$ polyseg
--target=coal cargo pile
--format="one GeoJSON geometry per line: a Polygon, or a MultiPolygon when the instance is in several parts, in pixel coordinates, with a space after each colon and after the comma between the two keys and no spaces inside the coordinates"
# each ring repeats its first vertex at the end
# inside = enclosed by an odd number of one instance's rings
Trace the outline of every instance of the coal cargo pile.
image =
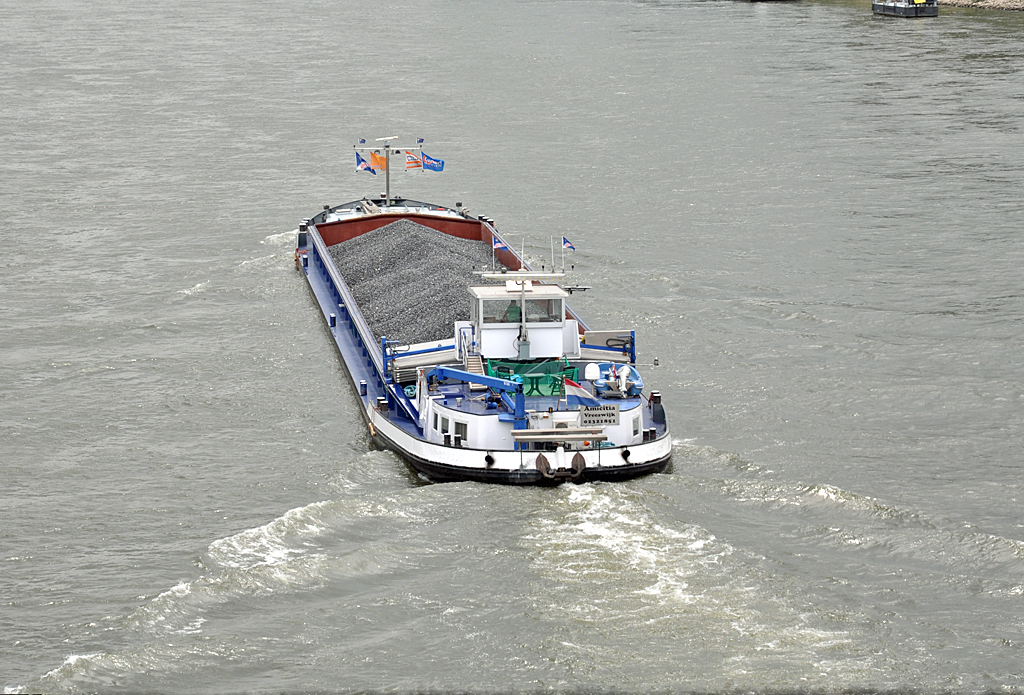
{"type": "Polygon", "coordinates": [[[376,338],[382,335],[405,344],[448,339],[454,337],[454,321],[469,319],[469,286],[486,283],[473,272],[491,268],[491,252],[486,244],[458,238],[408,220],[399,220],[376,230],[330,247],[329,251],[376,338]]]}

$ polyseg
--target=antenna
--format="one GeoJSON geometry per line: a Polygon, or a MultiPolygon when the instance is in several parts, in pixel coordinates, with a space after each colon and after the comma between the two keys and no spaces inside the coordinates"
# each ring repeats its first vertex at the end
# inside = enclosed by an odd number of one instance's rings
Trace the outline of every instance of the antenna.
{"type": "Polygon", "coordinates": [[[353,146],[355,150],[378,150],[383,149],[385,153],[385,172],[386,190],[384,194],[384,206],[389,208],[391,199],[390,194],[390,175],[391,169],[390,160],[390,156],[392,152],[398,153],[404,149],[417,150],[422,151],[423,138],[417,138],[416,146],[400,147],[394,146],[390,141],[398,139],[399,136],[391,136],[382,138],[376,138],[375,142],[384,143],[383,147],[379,146],[367,147],[365,139],[359,138],[359,144],[353,146]]]}

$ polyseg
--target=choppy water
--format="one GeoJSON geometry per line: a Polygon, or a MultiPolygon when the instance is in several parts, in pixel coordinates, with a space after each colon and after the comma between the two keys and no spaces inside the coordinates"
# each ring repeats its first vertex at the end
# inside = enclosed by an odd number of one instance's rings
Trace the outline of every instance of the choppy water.
{"type": "Polygon", "coordinates": [[[570,1],[426,3],[42,3],[0,2],[0,496],[0,685],[16,692],[405,690],[832,690],[858,688],[964,691],[1024,689],[1024,522],[1021,518],[1024,428],[1024,14],[949,10],[933,21],[874,19],[866,1],[804,0],[798,3],[570,1]],[[371,450],[348,387],[291,257],[296,223],[321,208],[382,190],[382,182],[352,171],[352,141],[394,134],[427,138],[427,153],[447,160],[444,174],[395,179],[396,191],[417,199],[470,205],[539,260],[562,233],[575,243],[579,283],[598,287],[573,303],[594,327],[638,327],[643,361],[662,361],[647,377],[664,393],[677,440],[671,472],[631,482],[542,490],[420,483],[392,454],[371,450]]]}

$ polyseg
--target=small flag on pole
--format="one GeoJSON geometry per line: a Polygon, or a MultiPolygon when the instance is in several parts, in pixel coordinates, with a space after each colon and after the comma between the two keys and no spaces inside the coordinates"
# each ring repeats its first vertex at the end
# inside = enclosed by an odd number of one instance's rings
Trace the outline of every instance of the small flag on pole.
{"type": "Polygon", "coordinates": [[[563,236],[562,239],[562,249],[571,249],[572,251],[576,250],[574,246],[567,238],[563,236]]]}
{"type": "Polygon", "coordinates": [[[365,139],[361,138],[358,140],[359,144],[365,144],[365,139]]]}
{"type": "Polygon", "coordinates": [[[417,144],[422,144],[424,143],[424,139],[423,138],[419,138],[416,140],[417,144]]]}
{"type": "Polygon", "coordinates": [[[422,171],[422,160],[420,156],[409,151],[405,151],[406,159],[406,163],[405,167],[407,171],[411,170],[418,171],[422,171]]]}
{"type": "Polygon", "coordinates": [[[493,249],[497,250],[504,249],[508,249],[507,244],[499,239],[496,235],[492,240],[493,249]]]}
{"type": "Polygon", "coordinates": [[[386,170],[387,166],[387,162],[386,158],[374,152],[370,152],[370,161],[371,167],[375,170],[386,170]]]}
{"type": "Polygon", "coordinates": [[[598,407],[601,405],[600,401],[596,398],[586,389],[579,384],[567,378],[563,380],[568,405],[574,405],[578,407],[584,406],[589,407],[598,407]]]}
{"type": "Polygon", "coordinates": [[[422,165],[424,170],[439,172],[443,171],[444,165],[444,160],[435,159],[424,153],[422,153],[422,165]]]}
{"type": "Polygon", "coordinates": [[[366,171],[376,176],[376,173],[370,165],[360,156],[358,152],[355,153],[356,159],[356,170],[366,171]]]}

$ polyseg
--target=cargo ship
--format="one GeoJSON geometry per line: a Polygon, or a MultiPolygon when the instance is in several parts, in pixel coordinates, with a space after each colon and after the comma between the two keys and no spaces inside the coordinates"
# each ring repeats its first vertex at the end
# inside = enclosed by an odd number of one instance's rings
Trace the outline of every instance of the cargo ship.
{"type": "Polygon", "coordinates": [[[424,479],[435,482],[466,481],[530,485],[622,480],[666,470],[673,449],[661,394],[646,385],[638,367],[635,330],[592,330],[568,305],[571,287],[564,287],[565,272],[532,269],[499,233],[492,219],[473,215],[459,203],[450,207],[390,196],[390,189],[383,194],[329,207],[302,221],[297,234],[296,265],[304,275],[357,396],[373,443],[397,453],[424,479]]]}
{"type": "Polygon", "coordinates": [[[938,16],[938,7],[937,0],[881,0],[872,3],[872,9],[874,14],[889,16],[909,18],[934,17],[938,16]]]}

